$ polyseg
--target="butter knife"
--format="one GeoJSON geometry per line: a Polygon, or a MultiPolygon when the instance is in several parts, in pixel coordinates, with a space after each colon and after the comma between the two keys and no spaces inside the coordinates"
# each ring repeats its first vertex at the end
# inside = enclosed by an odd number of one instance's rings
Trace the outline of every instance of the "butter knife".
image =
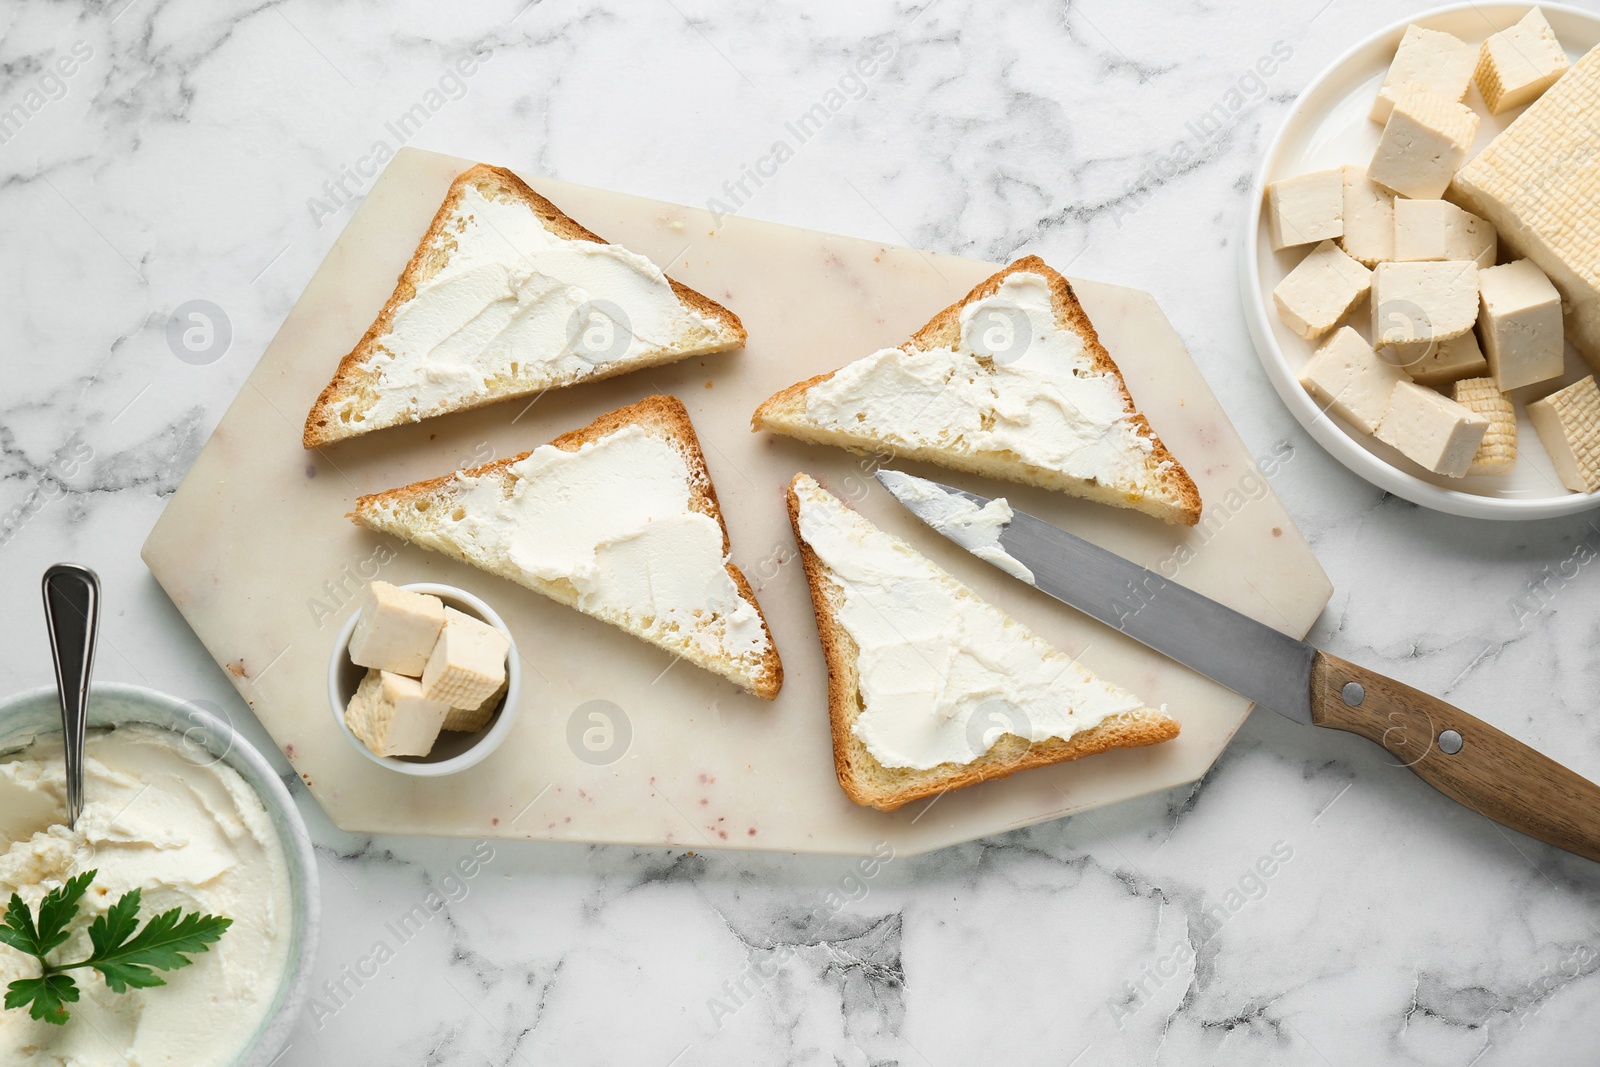
{"type": "Polygon", "coordinates": [[[1348,731],[1375,741],[1431,786],[1482,815],[1572,853],[1600,862],[1600,787],[1507,734],[1440,699],[1313,647],[1033,516],[1015,510],[1003,528],[976,530],[958,516],[991,503],[989,498],[893,471],[879,470],[877,479],[910,511],[940,533],[1023,581],[1030,571],[1036,588],[1298,724],[1348,731]]]}

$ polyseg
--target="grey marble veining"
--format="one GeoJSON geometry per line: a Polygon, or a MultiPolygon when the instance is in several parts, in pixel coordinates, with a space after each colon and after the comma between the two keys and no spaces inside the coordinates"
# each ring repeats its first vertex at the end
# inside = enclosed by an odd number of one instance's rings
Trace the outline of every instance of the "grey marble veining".
{"type": "MultiPolygon", "coordinates": [[[[213,703],[270,750],[261,730],[137,559],[137,545],[375,173],[372,161],[403,143],[529,167],[560,178],[838,232],[988,258],[1036,251],[1062,269],[1153,291],[1256,454],[1287,450],[1273,480],[1337,587],[1313,638],[1333,651],[1445,696],[1593,777],[1600,777],[1594,681],[1600,674],[1600,521],[1586,516],[1509,526],[1439,516],[1378,492],[1322,453],[1280,405],[1254,358],[1239,309],[1234,263],[1252,169],[1300,87],[1354,41],[1423,4],[1349,0],[1170,5],[1140,2],[720,5],[707,3],[265,4],[116,0],[103,6],[17,2],[0,13],[0,351],[0,590],[10,604],[0,685],[9,691],[49,680],[35,584],[45,564],[72,557],[97,567],[107,586],[100,673],[213,703]],[[169,316],[191,299],[218,305],[232,330],[229,347],[179,360],[168,340],[169,316]]],[[[1034,1063],[1583,1064],[1600,1056],[1600,867],[1499,829],[1437,795],[1360,738],[1298,729],[1267,714],[1254,716],[1198,786],[916,858],[881,858],[868,873],[847,860],[352,836],[336,832],[300,789],[321,862],[328,915],[313,1002],[280,1063],[1034,1063]]]]}

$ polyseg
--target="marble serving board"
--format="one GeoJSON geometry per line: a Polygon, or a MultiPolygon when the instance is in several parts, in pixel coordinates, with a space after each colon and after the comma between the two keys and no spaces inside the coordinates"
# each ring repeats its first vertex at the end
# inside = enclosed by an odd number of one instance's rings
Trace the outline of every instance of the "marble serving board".
{"type": "MultiPolygon", "coordinates": [[[[305,411],[385,301],[450,182],[470,161],[406,148],[390,163],[329,253],[162,514],[142,551],[149,568],[340,828],[357,831],[859,854],[886,842],[903,855],[995,833],[1193,781],[1206,771],[1250,710],[1248,702],[967,555],[912,520],[871,478],[871,459],[750,432],[750,413],[772,391],[904,338],[994,270],[995,265],[682,207],[524,174],[529,183],[590,229],[650,257],[675,277],[738,312],[751,335],[747,348],[376,433],[310,453],[300,447],[305,411]],[[1062,649],[1182,721],[1178,740],[1025,773],[885,813],[852,805],[834,779],[822,655],[783,502],[784,486],[804,469],[1062,649]],[[346,518],[356,496],[524,451],[655,391],[682,398],[698,430],[730,530],[733,557],[755,586],[784,662],[785,687],[767,703],[621,632],[501,579],[357,527],[346,518]],[[514,632],[525,673],[519,720],[501,748],[477,767],[442,780],[399,776],[368,761],[337,730],[325,685],[332,645],[362,583],[370,579],[455,583],[490,601],[514,632]]],[[[1299,637],[1307,631],[1331,595],[1327,579],[1152,296],[1138,290],[1074,279],[1077,292],[1143,411],[1198,484],[1206,505],[1201,526],[1179,530],[1135,513],[907,463],[903,469],[996,495],[1299,637]]]]}

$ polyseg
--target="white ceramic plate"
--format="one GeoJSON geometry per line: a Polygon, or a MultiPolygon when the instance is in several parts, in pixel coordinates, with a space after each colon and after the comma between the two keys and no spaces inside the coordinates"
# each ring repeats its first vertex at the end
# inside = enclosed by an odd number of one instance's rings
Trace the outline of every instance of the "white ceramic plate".
{"type": "MultiPolygon", "coordinates": [[[[1275,388],[1300,423],[1331,454],[1374,485],[1423,506],[1462,516],[1498,519],[1533,519],[1575,513],[1600,504],[1600,494],[1576,494],[1563,487],[1525,412],[1525,404],[1592,372],[1580,355],[1568,345],[1566,374],[1562,378],[1512,392],[1518,411],[1518,461],[1511,473],[1452,479],[1432,474],[1382,443],[1329,414],[1298,384],[1298,373],[1317,345],[1296,335],[1279,321],[1270,293],[1308,251],[1308,246],[1273,252],[1264,219],[1263,192],[1269,182],[1346,164],[1366,165],[1376,146],[1382,127],[1368,119],[1368,111],[1409,23],[1451,33],[1473,45],[1522,18],[1532,4],[1466,4],[1436,9],[1395,24],[1366,39],[1337,60],[1305,89],[1268,149],[1252,189],[1257,209],[1249,214],[1241,256],[1242,289],[1246,315],[1259,356],[1275,388]]],[[[1561,5],[1539,4],[1574,61],[1600,42],[1600,15],[1561,5]]],[[[1479,113],[1481,122],[1475,153],[1519,115],[1522,108],[1491,117],[1475,85],[1465,101],[1479,113]]],[[[1369,336],[1365,302],[1349,317],[1349,324],[1369,336]]]]}
{"type": "Polygon", "coordinates": [[[338,728],[348,742],[368,760],[403,774],[425,777],[436,777],[455,773],[477,765],[499,747],[512,728],[520,708],[522,660],[509,627],[484,600],[456,586],[433,583],[407,583],[400,588],[439,597],[450,607],[482,620],[501,632],[509,643],[506,692],[489,722],[477,732],[442,732],[429,755],[421,758],[380,756],[371,751],[345,724],[344,713],[367,670],[350,661],[349,644],[360,615],[354,612],[341,629],[333,647],[328,668],[328,689],[330,709],[338,728]]]}

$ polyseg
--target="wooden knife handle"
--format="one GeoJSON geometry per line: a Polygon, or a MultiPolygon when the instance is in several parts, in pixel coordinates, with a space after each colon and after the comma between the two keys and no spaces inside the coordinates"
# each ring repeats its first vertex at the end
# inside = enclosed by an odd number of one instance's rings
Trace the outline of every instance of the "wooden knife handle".
{"type": "Polygon", "coordinates": [[[1600,862],[1600,787],[1510,736],[1439,699],[1334,656],[1319,652],[1312,671],[1311,704],[1314,724],[1359,734],[1377,743],[1430,785],[1466,806],[1498,822],[1573,853],[1600,862]]]}

